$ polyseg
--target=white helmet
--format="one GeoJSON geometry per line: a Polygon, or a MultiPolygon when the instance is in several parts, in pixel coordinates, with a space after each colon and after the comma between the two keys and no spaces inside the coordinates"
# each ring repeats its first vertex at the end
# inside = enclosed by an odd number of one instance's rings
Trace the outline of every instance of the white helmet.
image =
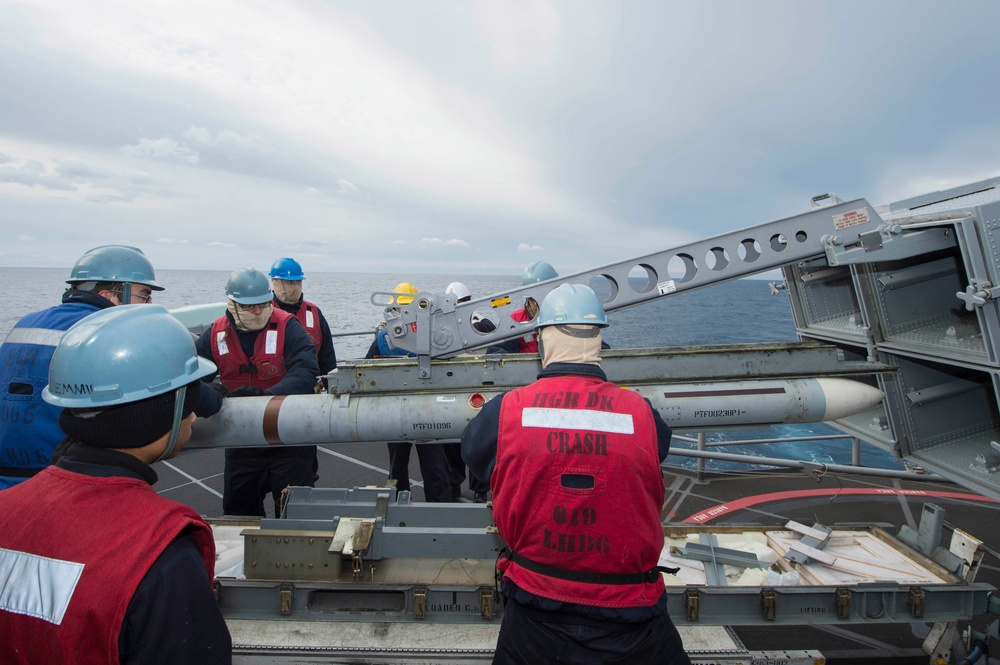
{"type": "Polygon", "coordinates": [[[459,303],[471,300],[472,295],[470,289],[463,283],[455,281],[449,284],[446,289],[446,294],[451,294],[455,295],[457,304],[459,303]]]}

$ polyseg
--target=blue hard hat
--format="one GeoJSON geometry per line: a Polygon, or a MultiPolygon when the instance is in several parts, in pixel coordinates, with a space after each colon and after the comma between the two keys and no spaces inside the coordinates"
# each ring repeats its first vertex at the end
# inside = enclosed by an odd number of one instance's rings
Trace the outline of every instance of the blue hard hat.
{"type": "Polygon", "coordinates": [[[298,262],[292,258],[286,257],[276,260],[272,265],[269,272],[269,277],[290,281],[300,281],[305,279],[302,268],[298,262]]]}
{"type": "Polygon", "coordinates": [[[537,261],[527,266],[522,273],[522,285],[528,285],[558,277],[558,274],[551,264],[544,261],[537,261]]]}
{"type": "Polygon", "coordinates": [[[263,304],[271,301],[273,297],[270,280],[260,271],[253,268],[244,268],[233,271],[227,281],[225,288],[225,295],[235,302],[246,305],[263,304]]]}
{"type": "Polygon", "coordinates": [[[535,329],[547,326],[573,324],[605,327],[609,325],[602,303],[590,287],[578,284],[563,284],[547,294],[541,303],[535,329]]]}
{"type": "Polygon", "coordinates": [[[150,262],[138,248],[121,245],[106,245],[91,249],[79,258],[71,270],[70,278],[66,282],[70,284],[82,282],[111,282],[141,284],[158,291],[165,290],[155,280],[154,270],[150,262]]]}
{"type": "Polygon", "coordinates": [[[56,406],[77,409],[93,409],[139,401],[176,390],[216,371],[215,363],[198,356],[191,332],[160,305],[124,305],[101,310],[79,321],[64,334],[54,352],[49,367],[49,382],[42,394],[45,401],[56,406]]]}

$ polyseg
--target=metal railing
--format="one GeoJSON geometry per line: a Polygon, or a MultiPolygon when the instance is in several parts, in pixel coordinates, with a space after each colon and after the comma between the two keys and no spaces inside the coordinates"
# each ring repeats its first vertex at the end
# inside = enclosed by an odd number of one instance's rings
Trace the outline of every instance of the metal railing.
{"type": "Polygon", "coordinates": [[[898,470],[864,466],[860,462],[860,440],[856,437],[845,435],[816,435],[797,437],[777,437],[758,439],[707,442],[705,432],[700,432],[696,438],[675,434],[672,439],[698,445],[696,450],[672,447],[669,455],[694,458],[698,460],[696,469],[698,481],[704,481],[706,471],[705,460],[713,460],[797,469],[817,475],[828,473],[844,473],[913,480],[922,480],[938,482],[953,482],[948,479],[932,473],[909,470],[898,470]],[[825,463],[750,455],[723,453],[708,449],[737,445],[747,445],[795,442],[850,439],[852,447],[852,460],[850,465],[825,463]]]}

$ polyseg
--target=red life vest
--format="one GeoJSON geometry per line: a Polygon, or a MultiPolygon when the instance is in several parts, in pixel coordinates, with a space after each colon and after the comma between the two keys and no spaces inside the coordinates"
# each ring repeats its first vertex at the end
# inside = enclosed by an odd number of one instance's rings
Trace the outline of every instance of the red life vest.
{"type": "Polygon", "coordinates": [[[318,359],[322,341],[322,335],[320,325],[319,309],[316,305],[308,301],[303,300],[295,316],[305,329],[314,344],[318,359]]]}
{"type": "Polygon", "coordinates": [[[0,571],[11,564],[33,573],[10,579],[9,585],[26,584],[10,596],[19,607],[0,607],[0,642],[4,663],[119,663],[118,641],[126,610],[138,585],[161,552],[183,531],[190,528],[198,543],[210,579],[214,576],[215,548],[210,526],[188,506],[160,497],[145,481],[122,477],[94,478],[50,466],[30,480],[0,494],[0,549],[0,571]]]}
{"type": "Polygon", "coordinates": [[[269,322],[259,333],[255,340],[253,357],[248,359],[242,349],[236,332],[225,315],[216,319],[212,326],[211,344],[213,359],[217,366],[222,384],[229,390],[244,386],[255,386],[265,390],[278,383],[285,376],[284,353],[284,339],[286,326],[292,315],[274,306],[269,322]]]}
{"type": "Polygon", "coordinates": [[[564,602],[605,607],[645,607],[654,605],[664,592],[664,583],[655,569],[665,540],[659,516],[665,494],[659,463],[656,428],[650,407],[640,395],[598,378],[571,375],[545,378],[505,394],[501,403],[496,463],[492,478],[494,517],[500,536],[515,554],[530,561],[523,564],[502,557],[497,564],[505,577],[532,594],[564,602]],[[586,581],[565,579],[539,570],[548,567],[592,575],[586,581]],[[608,583],[606,579],[648,573],[639,583],[608,583]]]}
{"type": "MultiPolygon", "coordinates": [[[[537,332],[533,331],[519,338],[519,353],[538,353],[538,336],[537,332]]],[[[532,320],[523,307],[510,313],[511,318],[519,322],[526,322],[532,320]]]]}

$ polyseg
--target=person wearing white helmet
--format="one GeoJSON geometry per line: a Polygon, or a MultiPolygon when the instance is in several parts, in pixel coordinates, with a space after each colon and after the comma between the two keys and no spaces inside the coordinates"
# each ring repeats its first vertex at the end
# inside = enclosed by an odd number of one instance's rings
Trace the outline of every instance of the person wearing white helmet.
{"type": "MultiPolygon", "coordinates": [[[[451,488],[453,500],[458,501],[462,498],[461,487],[467,476],[469,489],[473,492],[473,503],[486,503],[488,496],[489,484],[474,474],[467,466],[462,458],[461,451],[461,443],[457,443],[443,444],[448,467],[451,488]]],[[[457,304],[471,301],[472,296],[471,291],[464,283],[455,281],[450,283],[446,288],[446,294],[453,295],[457,304]]],[[[471,325],[481,332],[491,332],[495,329],[495,325],[490,319],[479,317],[474,312],[470,317],[471,325]]]]}
{"type": "Polygon", "coordinates": [[[190,332],[162,307],[133,305],[105,309],[82,320],[65,332],[54,351],[43,398],[60,411],[58,422],[69,441],[53,464],[25,482],[0,493],[0,659],[6,664],[95,663],[228,665],[231,661],[231,638],[212,588],[216,558],[211,527],[192,508],[160,496],[152,487],[158,478],[151,464],[175,456],[190,439],[199,393],[212,391],[199,380],[215,371],[213,363],[198,357],[190,332]]]}
{"type": "MultiPolygon", "coordinates": [[[[444,449],[446,444],[432,443],[434,444],[417,444],[417,452],[423,484],[425,502],[448,502],[453,500],[449,479],[449,471],[444,449]]],[[[409,464],[413,443],[407,442],[387,442],[389,461],[389,480],[395,480],[397,491],[410,491],[409,464]]],[[[405,357],[414,355],[400,348],[394,348],[389,345],[387,329],[383,327],[377,333],[365,357],[369,359],[383,357],[405,357]]],[[[397,308],[411,304],[419,290],[410,282],[401,282],[393,288],[393,306],[397,308]]]]}
{"type": "MultiPolygon", "coordinates": [[[[196,345],[199,355],[212,360],[218,367],[219,380],[232,397],[302,394],[312,394],[320,373],[315,348],[308,334],[294,316],[273,306],[270,280],[260,270],[244,268],[232,272],[224,288],[228,301],[226,313],[198,338],[196,345]]],[[[274,517],[280,516],[280,493],[288,486],[314,486],[319,475],[316,446],[279,446],[267,448],[227,448],[224,476],[223,510],[228,515],[265,516],[264,499],[269,492],[274,500],[274,517]]]]}
{"type": "Polygon", "coordinates": [[[660,516],[665,494],[660,465],[669,452],[672,431],[644,397],[609,382],[600,366],[602,329],[609,324],[601,303],[589,286],[565,283],[546,294],[537,317],[542,367],[536,382],[492,398],[470,422],[461,435],[462,455],[472,470],[490,482],[496,528],[505,545],[496,563],[506,601],[493,663],[663,663],[667,665],[691,665],[677,630],[669,616],[662,572],[677,572],[657,566],[665,538],[660,516]]]}
{"type": "Polygon", "coordinates": [[[59,409],[44,402],[41,395],[47,380],[49,363],[55,348],[65,331],[83,318],[100,310],[127,303],[149,303],[153,292],[164,290],[156,281],[152,265],[139,249],[121,245],[107,245],[91,249],[78,259],[72,269],[60,305],[26,315],[17,322],[0,347],[0,452],[0,490],[18,484],[47,466],[55,448],[63,437],[57,423],[59,409]]]}

